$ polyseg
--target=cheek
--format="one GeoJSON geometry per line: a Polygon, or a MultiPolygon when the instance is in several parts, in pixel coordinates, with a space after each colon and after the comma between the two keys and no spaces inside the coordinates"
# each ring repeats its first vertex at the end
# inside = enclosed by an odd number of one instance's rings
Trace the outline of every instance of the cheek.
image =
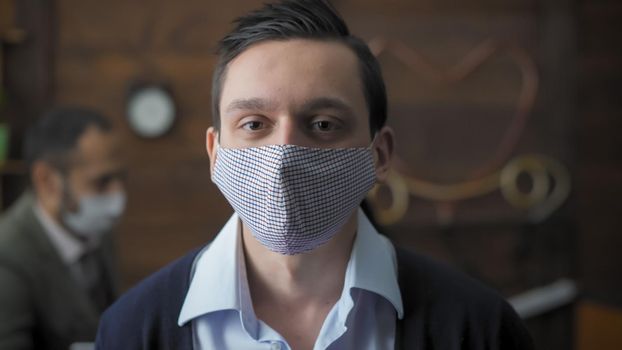
{"type": "Polygon", "coordinates": [[[55,176],[50,179],[50,181],[47,186],[46,197],[49,204],[55,212],[59,211],[62,205],[64,194],[64,186],[62,178],[59,176],[55,176]]]}
{"type": "Polygon", "coordinates": [[[347,141],[345,141],[349,144],[343,146],[345,147],[364,148],[369,147],[372,143],[372,138],[366,125],[364,126],[359,124],[357,128],[351,132],[347,141]]]}
{"type": "Polygon", "coordinates": [[[67,179],[65,183],[66,188],[64,189],[66,193],[72,201],[84,195],[97,194],[100,190],[97,183],[94,179],[96,179],[98,173],[91,169],[87,168],[83,168],[81,169],[76,169],[67,179]]]}
{"type": "Polygon", "coordinates": [[[63,193],[64,186],[64,182],[62,177],[58,173],[50,178],[51,181],[48,184],[48,192],[56,201],[56,199],[61,197],[63,193]]]}
{"type": "Polygon", "coordinates": [[[237,129],[233,126],[222,126],[220,133],[220,137],[219,141],[220,147],[227,148],[243,148],[248,146],[245,140],[245,134],[239,129],[237,129]]]}

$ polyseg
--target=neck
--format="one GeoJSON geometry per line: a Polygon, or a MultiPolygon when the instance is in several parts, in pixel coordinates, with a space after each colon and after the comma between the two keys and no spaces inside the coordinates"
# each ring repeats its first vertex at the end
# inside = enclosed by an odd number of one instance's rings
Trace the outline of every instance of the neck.
{"type": "Polygon", "coordinates": [[[248,278],[253,304],[307,305],[318,303],[333,303],[338,300],[342,292],[345,274],[357,228],[357,212],[356,209],[345,225],[334,237],[324,244],[309,252],[295,255],[284,255],[270,251],[255,239],[247,226],[243,225],[243,244],[246,261],[248,278]]]}

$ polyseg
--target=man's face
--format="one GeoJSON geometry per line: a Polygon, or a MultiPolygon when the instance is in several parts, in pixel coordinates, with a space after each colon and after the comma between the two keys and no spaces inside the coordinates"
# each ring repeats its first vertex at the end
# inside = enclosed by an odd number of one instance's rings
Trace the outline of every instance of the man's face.
{"type": "Polygon", "coordinates": [[[244,148],[275,144],[291,144],[309,147],[332,148],[369,146],[371,139],[369,128],[368,113],[356,55],[346,46],[338,42],[297,39],[282,41],[269,41],[253,45],[229,63],[222,89],[220,104],[221,117],[220,146],[231,148],[244,148]]]}
{"type": "MultiPolygon", "coordinates": [[[[294,145],[317,148],[358,148],[369,147],[372,142],[369,127],[369,116],[359,69],[358,59],[353,51],[342,43],[316,40],[294,39],[281,41],[268,41],[256,44],[247,49],[230,62],[225,73],[219,104],[220,114],[220,130],[207,129],[206,146],[214,172],[217,155],[216,148],[218,141],[223,148],[245,148],[269,145],[294,145]]],[[[377,181],[383,182],[388,173],[393,146],[393,138],[391,128],[383,127],[375,136],[371,148],[374,159],[377,181]]],[[[342,230],[353,232],[356,224],[355,210],[342,230]]]]}
{"type": "Polygon", "coordinates": [[[93,196],[124,191],[125,169],[115,135],[111,132],[104,132],[92,126],[85,131],[79,140],[75,151],[71,158],[69,169],[64,179],[65,192],[63,196],[70,198],[63,198],[68,210],[73,211],[77,210],[77,203],[83,196],[93,196]]]}

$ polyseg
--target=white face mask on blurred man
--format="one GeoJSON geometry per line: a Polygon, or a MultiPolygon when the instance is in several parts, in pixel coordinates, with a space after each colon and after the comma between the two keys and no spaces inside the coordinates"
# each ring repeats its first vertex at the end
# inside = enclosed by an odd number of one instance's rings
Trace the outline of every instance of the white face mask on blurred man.
{"type": "Polygon", "coordinates": [[[94,194],[82,196],[77,202],[77,211],[71,212],[65,206],[61,211],[62,223],[73,232],[87,239],[96,239],[112,229],[121,217],[125,209],[126,199],[125,193],[118,190],[112,193],[100,194],[94,194]]]}

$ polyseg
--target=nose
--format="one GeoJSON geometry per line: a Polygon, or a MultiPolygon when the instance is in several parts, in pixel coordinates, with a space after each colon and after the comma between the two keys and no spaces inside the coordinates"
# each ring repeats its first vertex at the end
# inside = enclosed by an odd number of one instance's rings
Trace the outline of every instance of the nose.
{"type": "Polygon", "coordinates": [[[292,116],[285,116],[281,118],[278,124],[278,127],[276,131],[276,137],[275,144],[284,145],[297,145],[304,146],[306,141],[306,136],[301,128],[297,124],[295,120],[292,116]]]}

